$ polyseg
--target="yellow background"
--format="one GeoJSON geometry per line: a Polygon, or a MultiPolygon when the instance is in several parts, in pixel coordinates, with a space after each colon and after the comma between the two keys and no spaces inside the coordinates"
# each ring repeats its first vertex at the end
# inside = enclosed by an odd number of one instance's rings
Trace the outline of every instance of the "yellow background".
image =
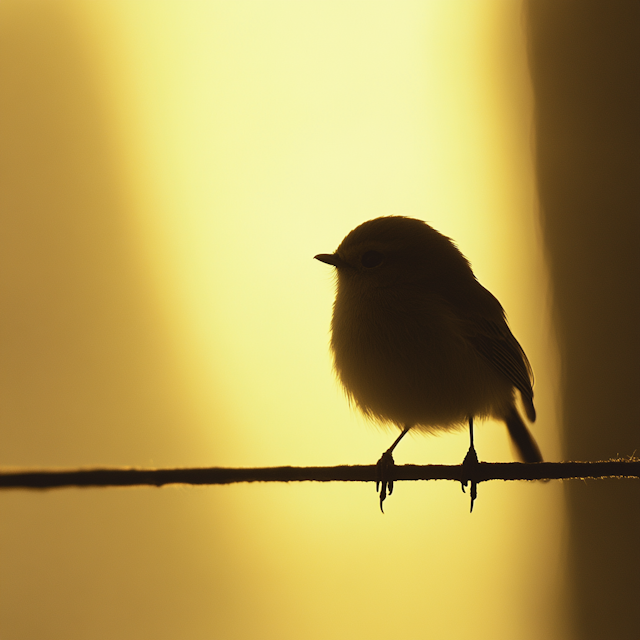
{"type": "MultiPolygon", "coordinates": [[[[327,341],[334,284],[329,268],[311,257],[334,250],[347,232],[366,219],[392,214],[419,217],[456,240],[481,282],[500,299],[536,373],[537,437],[547,460],[561,459],[556,423],[558,368],[532,166],[532,110],[521,5],[511,0],[401,2],[190,2],[125,0],[106,2],[4,2],[1,7],[3,95],[2,386],[2,468],[113,466],[239,466],[373,464],[393,436],[375,429],[350,410],[332,375],[327,341]]],[[[422,638],[563,639],[565,532],[559,483],[482,484],[474,514],[455,482],[399,483],[382,516],[370,484],[237,485],[228,487],[18,492],[1,494],[0,636],[10,638],[422,638]]],[[[460,463],[467,449],[466,434],[408,438],[397,451],[398,463],[460,463]]],[[[488,423],[478,428],[477,447],[481,460],[511,460],[505,427],[488,423]]]]}

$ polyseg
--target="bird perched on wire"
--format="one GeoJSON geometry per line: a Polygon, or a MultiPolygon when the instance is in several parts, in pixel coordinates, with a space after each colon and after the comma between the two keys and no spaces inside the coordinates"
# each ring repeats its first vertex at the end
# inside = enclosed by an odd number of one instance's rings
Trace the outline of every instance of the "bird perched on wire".
{"type": "MultiPolygon", "coordinates": [[[[477,281],[468,261],[451,240],[420,220],[398,216],[389,216],[367,221],[350,232],[333,254],[319,254],[314,258],[337,268],[337,289],[331,326],[331,344],[336,372],[350,400],[368,417],[401,428],[400,435],[379,461],[380,506],[393,489],[393,480],[387,478],[393,463],[393,450],[408,431],[433,432],[470,427],[470,445],[465,464],[477,462],[473,439],[473,418],[493,418],[504,422],[521,460],[527,462],[543,461],[540,451],[516,407],[516,391],[520,395],[527,418],[532,422],[537,418],[533,402],[532,371],[524,351],[508,327],[503,309],[498,300],[477,281]]],[[[476,486],[472,481],[472,509],[476,486]]]]}

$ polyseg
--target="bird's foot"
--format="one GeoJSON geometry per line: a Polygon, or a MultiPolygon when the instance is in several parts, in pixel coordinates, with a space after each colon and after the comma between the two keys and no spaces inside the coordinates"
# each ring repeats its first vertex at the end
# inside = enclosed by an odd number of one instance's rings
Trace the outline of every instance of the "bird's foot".
{"type": "Polygon", "coordinates": [[[465,488],[469,482],[470,484],[470,497],[471,501],[470,506],[470,512],[474,511],[473,510],[474,503],[477,497],[477,482],[472,477],[479,462],[475,448],[471,445],[462,463],[462,477],[461,479],[462,491],[465,492],[465,488]]]}
{"type": "Polygon", "coordinates": [[[380,458],[376,465],[376,491],[379,492],[380,506],[381,512],[384,513],[383,507],[383,503],[387,496],[393,493],[394,482],[391,473],[395,465],[391,449],[388,449],[380,458]]]}

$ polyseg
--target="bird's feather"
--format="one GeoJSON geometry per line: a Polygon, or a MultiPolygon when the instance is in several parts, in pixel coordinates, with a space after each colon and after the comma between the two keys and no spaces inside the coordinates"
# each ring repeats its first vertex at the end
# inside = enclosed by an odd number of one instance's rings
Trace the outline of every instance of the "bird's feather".
{"type": "Polygon", "coordinates": [[[521,346],[511,332],[505,321],[497,322],[480,317],[476,317],[473,324],[474,333],[469,336],[469,340],[478,352],[485,358],[515,386],[521,393],[527,416],[531,421],[535,421],[535,410],[533,404],[533,373],[529,362],[521,346]]]}

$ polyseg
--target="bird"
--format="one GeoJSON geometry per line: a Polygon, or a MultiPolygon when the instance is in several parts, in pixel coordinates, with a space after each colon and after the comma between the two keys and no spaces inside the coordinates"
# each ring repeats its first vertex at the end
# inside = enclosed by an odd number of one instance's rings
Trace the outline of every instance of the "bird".
{"type": "MultiPolygon", "coordinates": [[[[477,281],[470,264],[452,240],[421,220],[403,216],[385,216],[366,221],[351,231],[332,254],[317,254],[314,258],[335,268],[337,274],[330,343],[335,371],[349,401],[369,419],[399,428],[401,433],[377,463],[380,507],[392,490],[393,451],[408,432],[434,433],[469,428],[470,446],[462,467],[468,469],[478,462],[473,435],[474,419],[494,419],[504,422],[521,462],[542,462],[541,452],[518,410],[517,396],[529,422],[536,420],[533,398],[533,373],[525,352],[510,330],[501,302],[477,281]]],[[[471,481],[471,511],[476,495],[476,483],[471,481]]]]}

